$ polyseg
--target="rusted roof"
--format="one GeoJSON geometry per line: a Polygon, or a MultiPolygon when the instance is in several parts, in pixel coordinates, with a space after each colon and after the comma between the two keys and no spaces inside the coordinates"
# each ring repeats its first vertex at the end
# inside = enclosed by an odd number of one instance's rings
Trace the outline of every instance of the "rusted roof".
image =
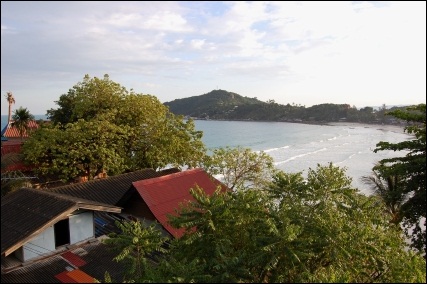
{"type": "MultiPolygon", "coordinates": [[[[4,274],[1,274],[1,283],[64,283],[60,280],[69,279],[68,283],[77,282],[70,277],[60,277],[77,268],[73,266],[60,254],[49,257],[45,259],[39,260],[4,274]]],[[[104,281],[104,273],[107,271],[111,276],[113,283],[119,283],[123,281],[124,269],[124,262],[117,262],[112,259],[118,254],[113,252],[109,246],[98,241],[83,244],[71,250],[73,254],[77,255],[86,263],[77,269],[102,282],[104,281]]]]}
{"type": "Polygon", "coordinates": [[[183,203],[194,200],[189,190],[197,185],[205,191],[208,195],[212,195],[219,185],[224,190],[226,190],[226,186],[212,177],[202,169],[194,169],[185,171],[151,179],[134,182],[133,185],[146,203],[156,218],[168,232],[176,238],[181,237],[185,230],[181,229],[176,229],[170,226],[168,223],[167,215],[176,215],[175,209],[179,209],[180,204],[183,203]]]}
{"type": "MultiPolygon", "coordinates": [[[[79,269],[74,269],[74,270],[67,272],[67,276],[71,278],[76,283],[93,283],[95,282],[95,278],[94,278],[83,271],[79,269]]],[[[69,281],[65,282],[63,283],[69,283],[67,282],[69,281]]]]}
{"type": "Polygon", "coordinates": [[[29,240],[49,226],[55,223],[64,217],[78,209],[83,209],[104,211],[111,212],[120,212],[121,208],[107,204],[60,194],[27,188],[22,188],[8,194],[1,199],[1,254],[8,255],[29,240]]]}
{"type": "MultiPolygon", "coordinates": [[[[21,136],[17,128],[13,126],[13,121],[10,121],[3,129],[1,132],[1,136],[3,137],[10,138],[21,138],[21,136]]],[[[39,128],[39,127],[38,123],[34,120],[30,121],[29,120],[28,126],[30,131],[39,128]]],[[[29,136],[27,132],[25,131],[24,130],[23,137],[23,138],[27,138],[29,136]]]]}
{"type": "Polygon", "coordinates": [[[9,141],[9,140],[7,141],[3,141],[1,145],[1,154],[2,156],[9,153],[20,153],[21,148],[22,144],[22,141],[18,140],[13,140],[9,141]]]}
{"type": "Polygon", "coordinates": [[[21,147],[23,142],[20,140],[10,140],[6,141],[2,141],[1,148],[1,154],[2,160],[4,159],[5,161],[10,160],[10,162],[5,162],[5,167],[1,169],[1,172],[16,171],[30,171],[33,167],[25,165],[19,158],[18,158],[21,151],[21,147]]]}
{"type": "Polygon", "coordinates": [[[77,255],[70,251],[68,251],[66,252],[61,254],[61,256],[65,259],[70,263],[76,267],[80,267],[86,264],[86,262],[77,255]]]}
{"type": "Polygon", "coordinates": [[[46,191],[54,192],[68,195],[113,205],[117,205],[119,201],[131,187],[133,182],[146,179],[155,178],[174,171],[178,169],[171,169],[157,172],[153,169],[145,169],[137,171],[109,177],[101,179],[97,179],[82,183],[72,184],[54,188],[44,189],[46,191]]]}

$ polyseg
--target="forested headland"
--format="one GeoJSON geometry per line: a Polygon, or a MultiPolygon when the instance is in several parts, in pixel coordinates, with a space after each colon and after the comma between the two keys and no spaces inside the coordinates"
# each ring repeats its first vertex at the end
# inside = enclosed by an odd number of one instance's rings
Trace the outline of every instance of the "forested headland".
{"type": "Polygon", "coordinates": [[[307,107],[297,104],[279,104],[272,100],[265,102],[261,101],[256,98],[251,98],[223,90],[214,90],[210,92],[202,95],[179,99],[164,103],[169,108],[171,112],[178,115],[182,115],[196,119],[233,120],[297,122],[312,123],[347,122],[362,123],[389,124],[398,124],[402,122],[394,117],[384,115],[388,111],[392,111],[398,109],[404,109],[404,107],[392,107],[388,108],[385,104],[377,108],[371,106],[367,106],[359,109],[355,106],[348,104],[340,104],[324,103],[307,107]]]}

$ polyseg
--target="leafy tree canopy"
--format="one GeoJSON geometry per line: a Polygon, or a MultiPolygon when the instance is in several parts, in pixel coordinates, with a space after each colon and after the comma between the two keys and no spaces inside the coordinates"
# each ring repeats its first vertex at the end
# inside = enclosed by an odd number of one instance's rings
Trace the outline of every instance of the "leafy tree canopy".
{"type": "Polygon", "coordinates": [[[403,156],[390,158],[381,160],[379,164],[373,170],[379,170],[384,176],[389,177],[393,176],[399,177],[400,181],[399,191],[401,195],[410,196],[400,207],[407,234],[412,238],[412,246],[425,253],[426,251],[426,153],[426,104],[420,104],[415,106],[409,107],[405,110],[395,110],[386,114],[406,121],[408,123],[404,130],[409,134],[414,135],[414,139],[404,141],[397,143],[391,143],[384,141],[378,142],[375,152],[386,150],[399,151],[403,151],[407,154],[403,156]]]}
{"type": "Polygon", "coordinates": [[[111,80],[107,74],[101,79],[96,77],[92,78],[86,75],[83,80],[70,89],[67,94],[61,95],[57,103],[59,108],[47,110],[47,115],[52,121],[51,125],[40,130],[38,134],[31,137],[25,144],[23,151],[25,159],[38,167],[41,173],[59,174],[63,179],[70,179],[80,175],[86,175],[91,178],[104,169],[110,174],[115,174],[145,168],[159,169],[170,165],[178,167],[197,165],[205,155],[205,146],[201,140],[202,132],[195,130],[194,122],[172,114],[155,96],[136,93],[111,80]]]}
{"type": "Polygon", "coordinates": [[[264,152],[255,152],[248,148],[238,147],[234,148],[228,147],[222,147],[220,148],[214,149],[212,155],[206,157],[203,166],[207,172],[214,176],[219,174],[222,178],[222,181],[231,189],[256,188],[266,184],[271,180],[271,177],[275,171],[272,157],[264,152]]]}
{"type": "Polygon", "coordinates": [[[24,144],[22,149],[25,156],[26,161],[35,165],[35,171],[43,175],[53,175],[67,181],[71,177],[86,176],[92,179],[97,175],[105,171],[112,175],[120,173],[126,170],[125,159],[125,142],[128,137],[127,127],[119,127],[107,121],[97,120],[86,121],[81,119],[76,122],[67,124],[64,129],[58,126],[44,127],[34,133],[24,144]]]}
{"type": "Polygon", "coordinates": [[[111,246],[111,249],[118,253],[114,260],[118,262],[120,261],[124,261],[127,267],[124,279],[125,281],[138,279],[138,282],[142,280],[150,264],[148,258],[153,252],[165,252],[163,245],[166,240],[166,238],[162,236],[160,230],[156,227],[160,225],[153,222],[150,226],[146,226],[139,221],[116,221],[117,226],[121,232],[120,234],[114,233],[109,234],[109,238],[105,239],[103,242],[111,246]]]}

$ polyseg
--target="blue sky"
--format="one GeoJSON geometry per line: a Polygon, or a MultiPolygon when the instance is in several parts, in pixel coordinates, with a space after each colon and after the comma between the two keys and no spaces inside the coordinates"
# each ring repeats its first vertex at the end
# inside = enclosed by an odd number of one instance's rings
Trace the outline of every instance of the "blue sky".
{"type": "Polygon", "coordinates": [[[362,2],[291,2],[287,1],[267,2],[211,2],[197,1],[181,2],[112,1],[107,2],[73,1],[66,2],[28,1],[1,1],[1,115],[7,114],[6,92],[11,91],[16,99],[15,109],[21,106],[28,108],[32,114],[45,114],[48,109],[58,107],[54,102],[87,75],[100,78],[109,73],[110,79],[138,93],[155,95],[161,102],[204,94],[218,88],[264,101],[273,100],[281,104],[293,103],[308,106],[324,103],[346,103],[358,107],[388,105],[402,105],[426,103],[426,2],[362,2]]]}

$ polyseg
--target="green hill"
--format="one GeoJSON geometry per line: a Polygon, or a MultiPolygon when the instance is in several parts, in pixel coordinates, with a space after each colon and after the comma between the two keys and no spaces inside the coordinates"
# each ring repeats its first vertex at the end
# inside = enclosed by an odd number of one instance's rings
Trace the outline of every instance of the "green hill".
{"type": "Polygon", "coordinates": [[[258,106],[266,103],[253,98],[244,97],[235,93],[230,92],[223,90],[214,90],[210,92],[202,95],[187,98],[172,100],[174,101],[163,103],[169,107],[170,111],[176,114],[198,118],[207,119],[207,118],[214,119],[231,119],[230,114],[236,111],[239,107],[258,106]]]}
{"type": "Polygon", "coordinates": [[[336,122],[341,121],[365,123],[378,123],[395,124],[400,122],[391,117],[385,116],[386,108],[381,108],[376,110],[372,107],[365,107],[358,110],[354,105],[353,107],[348,104],[338,104],[326,103],[312,106],[307,108],[304,106],[292,104],[281,105],[272,100],[264,102],[254,98],[245,97],[235,93],[222,90],[214,90],[210,92],[202,95],[179,99],[164,103],[172,113],[199,119],[228,120],[276,121],[293,122],[319,123],[336,122]]]}

